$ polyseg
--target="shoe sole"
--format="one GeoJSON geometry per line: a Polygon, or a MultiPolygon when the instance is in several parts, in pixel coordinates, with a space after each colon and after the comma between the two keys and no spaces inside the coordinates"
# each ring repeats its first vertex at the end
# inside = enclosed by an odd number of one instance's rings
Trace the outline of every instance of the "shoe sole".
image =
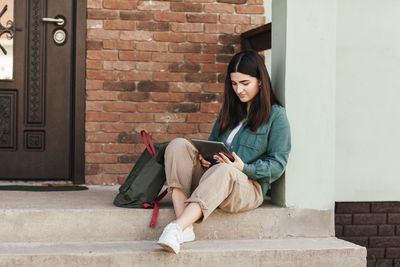
{"type": "Polygon", "coordinates": [[[173,253],[178,254],[178,252],[177,252],[169,245],[165,243],[158,242],[157,244],[163,248],[164,249],[168,251],[173,253]]]}

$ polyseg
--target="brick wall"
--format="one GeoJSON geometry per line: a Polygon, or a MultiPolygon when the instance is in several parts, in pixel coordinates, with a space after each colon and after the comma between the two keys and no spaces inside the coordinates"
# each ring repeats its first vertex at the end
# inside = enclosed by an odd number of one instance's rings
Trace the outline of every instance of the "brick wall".
{"type": "Polygon", "coordinates": [[[391,267],[393,266],[400,267],[400,202],[336,202],[335,213],[336,237],[367,247],[368,261],[368,267],[391,267]]]}
{"type": "Polygon", "coordinates": [[[199,138],[207,138],[220,106],[223,89],[224,73],[228,62],[233,54],[240,50],[240,33],[265,24],[263,0],[194,0],[150,1],[120,0],[87,0],[87,11],[86,136],[86,184],[112,184],[121,183],[130,170],[139,153],[144,149],[139,133],[143,128],[149,132],[155,142],[170,140],[176,137],[199,138]]]}

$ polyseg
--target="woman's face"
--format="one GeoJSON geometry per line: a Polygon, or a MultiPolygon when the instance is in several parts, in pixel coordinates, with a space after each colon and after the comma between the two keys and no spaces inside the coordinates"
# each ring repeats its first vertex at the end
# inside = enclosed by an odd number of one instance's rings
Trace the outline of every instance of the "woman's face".
{"type": "Polygon", "coordinates": [[[238,72],[232,72],[230,75],[231,80],[233,89],[239,98],[241,102],[248,103],[248,107],[255,96],[258,94],[259,90],[259,83],[258,79],[252,76],[238,72]]]}

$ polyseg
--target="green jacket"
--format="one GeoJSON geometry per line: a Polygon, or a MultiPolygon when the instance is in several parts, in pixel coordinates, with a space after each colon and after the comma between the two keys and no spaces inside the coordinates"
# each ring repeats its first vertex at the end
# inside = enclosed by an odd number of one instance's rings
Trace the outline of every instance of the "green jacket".
{"type": "MultiPolygon", "coordinates": [[[[228,149],[238,155],[244,163],[244,167],[243,172],[250,178],[259,182],[262,188],[263,195],[265,196],[271,183],[277,180],[283,173],[285,169],[291,148],[290,133],[290,128],[284,107],[273,104],[268,122],[253,132],[246,127],[247,117],[243,125],[234,138],[231,145],[228,149]]],[[[225,143],[232,129],[228,129],[225,133],[220,136],[218,135],[219,119],[215,122],[209,140],[214,141],[219,141],[225,143]]]]}

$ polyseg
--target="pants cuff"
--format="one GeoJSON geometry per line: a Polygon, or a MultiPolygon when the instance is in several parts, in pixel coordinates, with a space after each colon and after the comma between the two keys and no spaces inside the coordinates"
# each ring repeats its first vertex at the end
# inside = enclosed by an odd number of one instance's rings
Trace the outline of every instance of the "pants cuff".
{"type": "Polygon", "coordinates": [[[203,216],[195,223],[201,223],[205,221],[207,219],[211,212],[209,210],[206,203],[202,200],[200,198],[192,197],[185,201],[185,203],[198,203],[201,209],[203,216]]]}

